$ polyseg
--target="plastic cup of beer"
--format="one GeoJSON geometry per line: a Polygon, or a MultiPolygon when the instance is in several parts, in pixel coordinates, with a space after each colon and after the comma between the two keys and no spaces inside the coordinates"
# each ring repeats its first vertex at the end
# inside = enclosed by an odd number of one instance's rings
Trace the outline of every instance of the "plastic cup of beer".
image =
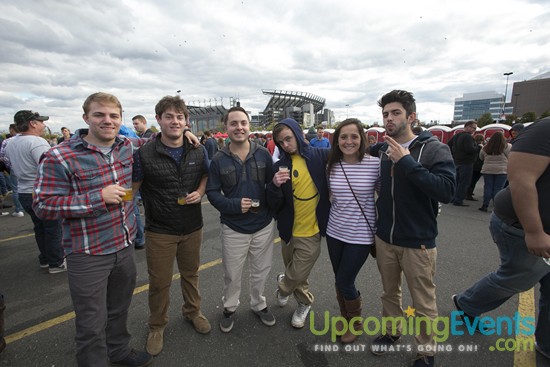
{"type": "Polygon", "coordinates": [[[279,172],[287,173],[289,172],[289,168],[286,166],[280,166],[279,168],[279,172]]]}
{"type": "Polygon", "coordinates": [[[188,192],[185,192],[183,193],[178,197],[177,202],[179,205],[185,205],[186,203],[186,197],[188,194],[188,192]]]}
{"type": "Polygon", "coordinates": [[[123,197],[122,198],[123,201],[132,201],[133,199],[133,189],[131,188],[125,188],[125,193],[123,197]]]}
{"type": "Polygon", "coordinates": [[[252,199],[251,202],[251,206],[250,211],[253,213],[258,213],[260,208],[260,200],[256,199],[252,199]]]}

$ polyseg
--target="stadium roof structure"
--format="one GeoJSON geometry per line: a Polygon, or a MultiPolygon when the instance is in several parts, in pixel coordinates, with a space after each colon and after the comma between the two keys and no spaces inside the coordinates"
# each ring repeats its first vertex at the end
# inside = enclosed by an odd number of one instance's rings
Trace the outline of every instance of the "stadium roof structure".
{"type": "Polygon", "coordinates": [[[289,107],[300,107],[310,103],[314,106],[315,113],[321,111],[325,105],[325,98],[309,93],[304,92],[275,90],[262,90],[264,95],[271,95],[270,101],[264,109],[264,113],[271,110],[280,110],[289,107]]]}
{"type": "Polygon", "coordinates": [[[203,107],[195,106],[187,106],[190,116],[213,115],[219,115],[223,116],[227,110],[223,105],[216,105],[214,106],[207,106],[203,107]]]}

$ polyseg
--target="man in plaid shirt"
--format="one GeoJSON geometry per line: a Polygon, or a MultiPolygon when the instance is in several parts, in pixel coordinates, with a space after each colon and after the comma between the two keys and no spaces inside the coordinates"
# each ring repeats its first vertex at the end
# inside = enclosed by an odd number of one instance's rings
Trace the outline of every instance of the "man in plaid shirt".
{"type": "MultiPolygon", "coordinates": [[[[109,360],[114,364],[126,366],[146,366],[152,363],[152,356],[145,352],[131,349],[129,343],[131,338],[126,326],[128,313],[136,280],[136,269],[133,244],[136,228],[132,201],[124,201],[125,189],[132,186],[132,169],[134,146],[130,140],[118,134],[122,123],[122,110],[120,102],[115,96],[104,93],[96,93],[89,96],[83,104],[83,118],[90,128],[77,131],[74,137],[53,148],[45,154],[38,168],[38,175],[35,182],[33,208],[38,216],[44,219],[63,219],[63,245],[67,259],[69,287],[76,315],[76,358],[79,366],[108,366],[109,360]]],[[[137,146],[143,142],[135,140],[137,146]]]]}

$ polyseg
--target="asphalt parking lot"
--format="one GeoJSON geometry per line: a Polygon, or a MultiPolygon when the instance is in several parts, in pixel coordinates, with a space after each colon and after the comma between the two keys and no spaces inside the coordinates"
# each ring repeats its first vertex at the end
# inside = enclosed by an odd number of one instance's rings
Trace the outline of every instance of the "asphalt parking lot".
{"type": "MultiPolygon", "coordinates": [[[[202,310],[214,327],[209,335],[200,335],[182,318],[180,310],[182,300],[176,268],[171,291],[170,321],[165,333],[165,348],[155,359],[154,366],[374,366],[408,366],[415,354],[406,347],[414,347],[412,335],[401,338],[402,350],[379,357],[370,354],[369,345],[375,336],[363,335],[349,348],[331,340],[330,333],[323,334],[325,311],[337,315],[337,304],[334,293],[334,280],[324,241],[323,250],[310,278],[311,288],[316,298],[313,308],[315,318],[312,331],[309,324],[298,331],[289,324],[296,303],[292,299],[285,308],[278,307],[275,300],[276,274],[283,270],[279,244],[277,240],[272,270],[265,294],[277,321],[274,327],[265,327],[249,309],[246,274],[233,332],[226,334],[219,331],[218,322],[222,310],[221,297],[223,282],[218,213],[205,199],[203,203],[204,237],[201,259],[200,283],[203,300],[202,310]]],[[[0,356],[0,366],[74,366],[74,316],[68,290],[66,273],[50,275],[38,266],[38,251],[32,235],[32,224],[28,215],[20,219],[8,215],[0,217],[0,290],[5,294],[7,307],[5,315],[8,346],[0,356]]],[[[438,258],[436,282],[440,317],[449,316],[453,308],[451,295],[466,288],[498,265],[498,253],[488,233],[489,214],[478,211],[474,202],[471,207],[444,206],[439,219],[438,258]]],[[[443,350],[437,354],[437,366],[478,366],[491,367],[520,366],[550,366],[549,362],[536,355],[534,351],[522,350],[520,343],[513,335],[476,335],[452,335],[440,345],[443,350]]],[[[144,251],[136,251],[138,278],[130,312],[129,329],[133,337],[132,346],[144,349],[147,332],[147,272],[144,251]]],[[[381,317],[380,278],[374,260],[369,257],[356,282],[364,300],[363,317],[381,317]]],[[[515,297],[487,316],[511,316],[518,311],[534,314],[538,289],[521,297],[515,297]]],[[[412,303],[404,286],[404,309],[412,303]]]]}

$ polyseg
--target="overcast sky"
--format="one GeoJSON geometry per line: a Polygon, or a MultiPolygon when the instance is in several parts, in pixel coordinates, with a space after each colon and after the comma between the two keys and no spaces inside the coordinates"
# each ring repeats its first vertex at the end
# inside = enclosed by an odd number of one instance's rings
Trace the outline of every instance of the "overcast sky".
{"type": "Polygon", "coordinates": [[[255,113],[261,112],[269,100],[261,89],[291,90],[312,93],[326,99],[326,107],[335,111],[336,120],[356,116],[366,124],[381,120],[376,101],[391,89],[406,89],[416,94],[419,117],[422,121],[439,120],[446,123],[452,120],[454,99],[470,92],[493,91],[504,93],[506,82],[503,73],[512,71],[508,91],[509,102],[513,82],[526,80],[550,70],[550,31],[547,26],[550,10],[547,0],[461,0],[326,1],[180,0],[148,0],[40,1],[18,0],[0,2],[0,131],[6,131],[16,110],[31,109],[50,116],[49,126],[53,132],[67,125],[72,131],[83,126],[81,104],[90,93],[103,91],[115,94],[122,101],[125,125],[131,126],[131,117],[141,113],[154,124],[154,106],[161,97],[175,94],[178,89],[186,101],[221,101],[228,107],[230,97],[239,98],[243,107],[255,113]]]}

